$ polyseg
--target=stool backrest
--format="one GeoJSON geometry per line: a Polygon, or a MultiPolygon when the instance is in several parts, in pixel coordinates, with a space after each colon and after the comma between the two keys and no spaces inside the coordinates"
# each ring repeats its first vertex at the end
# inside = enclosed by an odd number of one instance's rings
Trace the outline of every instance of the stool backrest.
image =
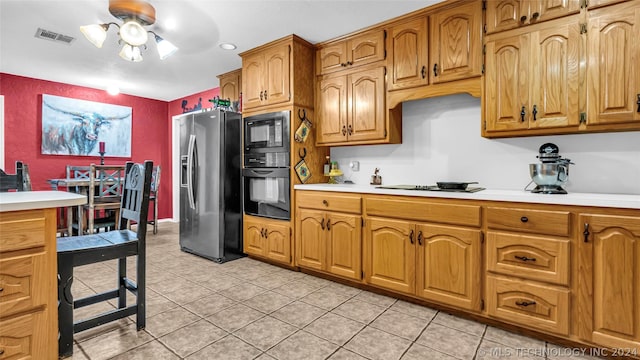
{"type": "Polygon", "coordinates": [[[125,169],[125,177],[120,212],[120,229],[125,229],[127,225],[127,221],[135,221],[138,225],[138,239],[143,238],[146,232],[149,198],[151,181],[151,177],[153,169],[153,161],[145,161],[144,165],[127,162],[125,169]]]}
{"type": "MultiPolygon", "coordinates": [[[[24,164],[20,161],[16,161],[16,169],[15,174],[8,174],[0,169],[0,192],[7,192],[11,190],[20,191],[27,191],[27,187],[25,183],[24,172],[24,164]]],[[[29,186],[30,189],[30,183],[29,186]]]]}

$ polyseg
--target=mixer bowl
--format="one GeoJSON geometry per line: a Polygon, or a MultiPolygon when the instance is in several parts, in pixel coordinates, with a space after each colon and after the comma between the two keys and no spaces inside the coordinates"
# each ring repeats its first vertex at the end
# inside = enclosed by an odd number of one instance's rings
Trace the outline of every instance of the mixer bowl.
{"type": "Polygon", "coordinates": [[[559,186],[567,182],[568,176],[568,169],[566,165],[554,163],[535,163],[533,164],[529,164],[530,175],[534,183],[540,186],[559,186]]]}

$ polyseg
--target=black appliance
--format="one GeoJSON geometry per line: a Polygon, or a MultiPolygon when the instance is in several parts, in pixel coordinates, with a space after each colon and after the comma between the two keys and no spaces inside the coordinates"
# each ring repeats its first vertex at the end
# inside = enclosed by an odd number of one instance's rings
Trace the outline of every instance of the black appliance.
{"type": "Polygon", "coordinates": [[[243,161],[244,167],[242,171],[244,194],[244,213],[251,215],[279,219],[290,220],[290,111],[282,111],[257,115],[244,118],[244,157],[243,161]]]}

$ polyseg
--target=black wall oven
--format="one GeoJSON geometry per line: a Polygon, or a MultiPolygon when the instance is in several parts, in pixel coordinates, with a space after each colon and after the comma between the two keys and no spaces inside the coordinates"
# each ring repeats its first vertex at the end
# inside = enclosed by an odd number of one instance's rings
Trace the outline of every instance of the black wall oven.
{"type": "Polygon", "coordinates": [[[244,212],[250,215],[289,220],[290,216],[290,137],[290,111],[277,112],[257,115],[244,118],[244,167],[242,172],[244,187],[244,212]]]}

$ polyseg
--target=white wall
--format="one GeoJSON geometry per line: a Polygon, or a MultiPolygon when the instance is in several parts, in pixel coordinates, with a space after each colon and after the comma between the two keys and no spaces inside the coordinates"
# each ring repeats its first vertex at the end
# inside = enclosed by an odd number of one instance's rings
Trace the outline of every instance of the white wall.
{"type": "Polygon", "coordinates": [[[503,139],[486,139],[480,136],[481,115],[480,99],[462,94],[403,103],[403,143],[398,145],[352,146],[330,148],[332,160],[336,160],[345,174],[344,179],[349,179],[358,184],[368,184],[374,168],[379,167],[384,184],[412,184],[431,185],[438,181],[479,181],[481,186],[487,188],[521,190],[530,182],[528,164],[538,162],[537,156],[540,145],[547,142],[555,143],[559,147],[561,156],[572,160],[576,164],[570,166],[569,181],[564,187],[570,192],[640,194],[640,132],[630,132],[552,136],[543,136],[503,139]],[[348,165],[351,160],[360,161],[360,172],[352,172],[348,165]]]}

